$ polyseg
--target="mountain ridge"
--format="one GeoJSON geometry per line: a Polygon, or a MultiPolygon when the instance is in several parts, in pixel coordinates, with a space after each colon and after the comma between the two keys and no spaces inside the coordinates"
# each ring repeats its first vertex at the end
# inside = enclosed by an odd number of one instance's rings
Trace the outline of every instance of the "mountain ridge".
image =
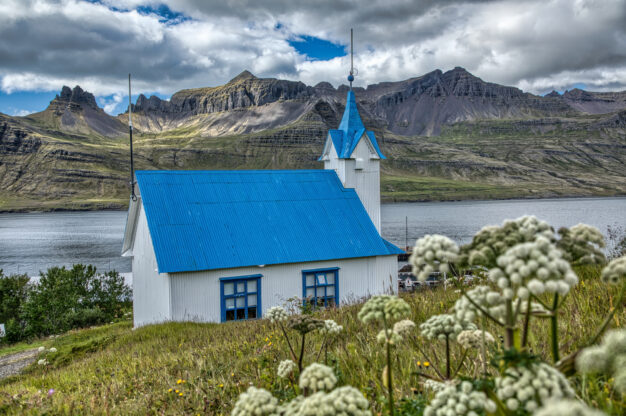
{"type": "MultiPolygon", "coordinates": [[[[359,110],[367,128],[374,131],[388,159],[382,164],[381,189],[384,201],[442,200],[607,195],[626,195],[626,92],[602,93],[575,90],[538,96],[507,86],[486,82],[459,67],[445,72],[437,70],[399,82],[383,82],[354,89],[359,110]]],[[[335,88],[325,81],[310,87],[301,82],[257,77],[245,70],[223,86],[187,89],[176,92],[169,101],[140,95],[133,106],[135,165],[138,169],[248,169],[319,168],[318,157],[329,129],[336,128],[343,112],[348,85],[335,88]]],[[[92,94],[77,87],[64,87],[44,111],[23,117],[0,116],[0,211],[123,208],[128,202],[128,113],[112,117],[99,108],[92,94]]]]}

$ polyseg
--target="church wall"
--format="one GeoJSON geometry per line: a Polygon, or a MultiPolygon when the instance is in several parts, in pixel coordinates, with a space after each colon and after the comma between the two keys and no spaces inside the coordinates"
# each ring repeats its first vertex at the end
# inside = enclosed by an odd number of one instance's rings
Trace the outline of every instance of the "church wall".
{"type": "Polygon", "coordinates": [[[170,308],[170,277],[166,274],[158,274],[156,257],[154,251],[144,209],[141,205],[137,222],[137,229],[134,242],[132,263],[133,279],[133,315],[135,327],[153,323],[166,321],[171,319],[170,308]]]}
{"type": "Polygon", "coordinates": [[[284,304],[289,298],[301,298],[303,294],[302,283],[302,270],[339,267],[339,288],[340,304],[351,303],[375,294],[390,293],[391,288],[397,288],[397,256],[379,256],[375,257],[274,265],[236,268],[210,271],[175,273],[170,274],[172,294],[172,321],[221,322],[220,278],[261,274],[261,307],[264,314],[270,307],[284,304]]]}

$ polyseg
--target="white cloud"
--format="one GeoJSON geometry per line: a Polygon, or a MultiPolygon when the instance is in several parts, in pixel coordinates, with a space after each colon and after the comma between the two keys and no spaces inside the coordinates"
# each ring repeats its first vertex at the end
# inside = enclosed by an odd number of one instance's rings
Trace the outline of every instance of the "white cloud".
{"type": "Polygon", "coordinates": [[[20,109],[10,108],[8,112],[9,115],[13,116],[17,116],[21,117],[26,116],[32,113],[33,112],[24,109],[20,109]]]}
{"type": "Polygon", "coordinates": [[[119,105],[124,99],[124,95],[117,93],[108,99],[103,97],[98,100],[104,111],[112,115],[119,105]]]}
{"type": "MultiPolygon", "coordinates": [[[[18,91],[57,91],[64,85],[78,85],[100,97],[106,96],[123,97],[126,92],[126,75],[133,72],[133,91],[152,91],[167,95],[184,88],[220,85],[247,68],[258,76],[293,78],[312,85],[327,80],[337,86],[344,83],[350,65],[348,56],[327,61],[307,61],[289,45],[289,39],[304,34],[343,43],[348,42],[350,26],[355,28],[357,85],[404,79],[421,75],[438,68],[444,70],[462,66],[487,81],[516,86],[535,93],[566,88],[576,83],[585,83],[589,89],[626,90],[626,0],[534,0],[516,1],[378,0],[366,3],[355,0],[303,0],[237,1],[173,0],[168,3],[171,9],[192,18],[170,26],[154,14],[143,14],[133,10],[140,5],[158,6],[163,2],[150,0],[105,0],[100,4],[74,0],[4,0],[0,5],[0,89],[7,93],[18,91]]],[[[113,109],[114,100],[103,104],[113,109]]]]}

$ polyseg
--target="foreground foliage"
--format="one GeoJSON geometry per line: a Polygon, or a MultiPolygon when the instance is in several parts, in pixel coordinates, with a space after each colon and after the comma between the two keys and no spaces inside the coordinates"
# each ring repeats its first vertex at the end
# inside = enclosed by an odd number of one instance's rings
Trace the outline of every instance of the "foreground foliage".
{"type": "Polygon", "coordinates": [[[69,269],[62,267],[52,267],[42,274],[37,282],[33,282],[25,275],[4,276],[0,269],[0,322],[6,322],[6,338],[2,341],[12,343],[22,340],[62,333],[71,329],[103,324],[121,317],[130,306],[130,289],[125,283],[123,277],[113,270],[100,275],[94,266],[78,264],[69,269]]]}
{"type": "MultiPolygon", "coordinates": [[[[0,381],[0,413],[17,414],[230,414],[238,397],[251,385],[268,390],[280,401],[289,401],[296,397],[289,379],[279,377],[277,370],[280,362],[289,358],[289,348],[277,325],[265,320],[221,324],[170,323],[145,327],[132,331],[130,322],[77,331],[46,341],[46,348],[56,347],[58,352],[45,354],[50,364],[43,366],[33,365],[26,375],[0,381]]],[[[333,369],[339,385],[357,386],[368,401],[374,414],[384,410],[386,389],[380,376],[388,358],[376,338],[381,329],[375,325],[364,325],[356,318],[361,306],[356,305],[315,313],[312,317],[322,320],[334,319],[343,329],[342,335],[336,338],[327,354],[327,365],[333,369]]],[[[559,328],[564,354],[577,350],[592,336],[614,303],[619,288],[600,282],[600,267],[584,267],[576,270],[582,281],[572,290],[560,313],[559,328]]],[[[417,373],[436,378],[435,366],[417,348],[431,356],[433,348],[440,357],[443,349],[422,338],[415,338],[415,345],[405,342],[396,347],[394,359],[394,393],[398,400],[398,414],[419,415],[434,394],[417,373]]],[[[624,406],[608,377],[600,375],[575,376],[570,380],[578,396],[607,413],[617,415],[623,413],[624,406]]],[[[410,320],[418,323],[425,322],[431,315],[448,312],[459,297],[455,290],[442,288],[401,296],[410,306],[410,320]]],[[[545,321],[532,321],[528,343],[534,353],[544,360],[550,360],[550,342],[540,334],[548,328],[545,321]]],[[[326,335],[316,331],[306,336],[310,347],[306,352],[305,365],[315,361],[326,335]]],[[[473,350],[464,364],[468,371],[480,370],[481,360],[473,350]]],[[[611,326],[623,326],[626,314],[622,308],[611,319],[611,326]]],[[[460,348],[455,344],[451,351],[451,361],[456,364],[462,355],[460,348]]],[[[491,349],[501,350],[501,344],[497,338],[491,349]]],[[[493,325],[487,324],[487,331],[493,331],[493,325]]]]}

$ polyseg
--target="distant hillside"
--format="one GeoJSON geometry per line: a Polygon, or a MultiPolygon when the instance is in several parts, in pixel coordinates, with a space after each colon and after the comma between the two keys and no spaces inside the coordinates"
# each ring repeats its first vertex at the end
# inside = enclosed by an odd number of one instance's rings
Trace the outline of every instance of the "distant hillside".
{"type": "MultiPolygon", "coordinates": [[[[485,82],[459,67],[446,72],[438,70],[400,82],[386,82],[355,89],[359,109],[368,128],[375,131],[388,160],[382,163],[382,189],[385,200],[434,200],[561,196],[626,195],[626,92],[601,93],[573,90],[540,97],[511,87],[485,82]]],[[[335,87],[325,82],[310,87],[300,82],[258,78],[245,71],[223,86],[181,90],[168,101],[140,95],[133,107],[135,133],[136,164],[139,169],[178,169],[321,168],[318,158],[328,129],[337,127],[344,108],[348,86],[335,87]]],[[[77,87],[63,89],[44,111],[25,117],[11,117],[0,114],[0,210],[123,208],[128,202],[128,114],[111,117],[98,107],[92,94],[77,87]]]]}

